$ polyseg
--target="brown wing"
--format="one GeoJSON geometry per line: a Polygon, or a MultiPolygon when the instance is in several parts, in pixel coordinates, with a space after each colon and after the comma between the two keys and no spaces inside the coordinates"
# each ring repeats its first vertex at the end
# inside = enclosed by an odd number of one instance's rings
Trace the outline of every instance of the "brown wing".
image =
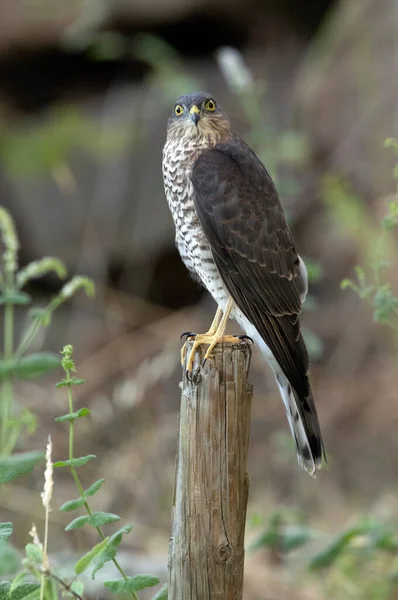
{"type": "Polygon", "coordinates": [[[300,396],[305,397],[309,395],[308,372],[308,356],[300,331],[298,316],[301,310],[301,298],[306,286],[300,274],[299,258],[275,188],[270,176],[256,155],[239,138],[217,144],[213,149],[204,151],[195,162],[191,177],[195,192],[195,207],[206,236],[211,246],[214,259],[224,282],[236,304],[255,327],[271,350],[290,383],[300,396]]]}

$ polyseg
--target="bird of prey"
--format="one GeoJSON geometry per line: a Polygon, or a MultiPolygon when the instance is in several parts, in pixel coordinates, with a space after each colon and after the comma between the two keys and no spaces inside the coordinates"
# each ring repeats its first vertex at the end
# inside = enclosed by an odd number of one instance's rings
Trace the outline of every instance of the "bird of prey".
{"type": "Polygon", "coordinates": [[[259,347],[274,372],[297,449],[298,463],[314,476],[325,455],[319,423],[308,377],[309,365],[308,355],[300,330],[299,316],[307,291],[307,270],[297,252],[273,181],[259,158],[234,131],[228,118],[212,95],[201,91],[179,96],[169,117],[162,165],[166,197],[176,226],[176,245],[186,266],[210,293],[219,307],[208,333],[195,336],[192,352],[187,360],[187,369],[192,370],[195,350],[200,344],[209,344],[206,359],[218,342],[237,342],[237,337],[224,335],[228,318],[234,318],[259,347]]]}

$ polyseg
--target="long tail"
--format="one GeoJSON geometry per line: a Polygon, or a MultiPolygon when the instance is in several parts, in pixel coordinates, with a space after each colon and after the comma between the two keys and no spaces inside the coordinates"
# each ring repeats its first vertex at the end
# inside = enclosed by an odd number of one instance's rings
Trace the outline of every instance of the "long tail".
{"type": "Polygon", "coordinates": [[[276,378],[284,405],[291,432],[296,444],[298,462],[311,476],[315,476],[317,470],[321,468],[323,457],[326,460],[321,433],[315,406],[312,397],[312,395],[304,399],[300,399],[284,375],[280,373],[275,373],[276,378]]]}
{"type": "Polygon", "coordinates": [[[309,396],[305,398],[300,398],[293,388],[280,368],[272,353],[253,325],[249,323],[245,317],[241,317],[240,322],[246,332],[253,340],[264,356],[274,372],[276,379],[282,398],[292,435],[296,443],[298,463],[302,467],[312,476],[316,476],[316,471],[320,469],[323,459],[326,464],[326,457],[317,414],[311,391],[309,396]]]}

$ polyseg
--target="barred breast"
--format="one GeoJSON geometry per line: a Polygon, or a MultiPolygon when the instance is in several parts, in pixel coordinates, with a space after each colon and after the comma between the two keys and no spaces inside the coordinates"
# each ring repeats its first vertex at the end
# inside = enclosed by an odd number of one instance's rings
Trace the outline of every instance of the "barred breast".
{"type": "Polygon", "coordinates": [[[206,140],[197,139],[181,140],[167,139],[164,149],[162,165],[166,198],[176,227],[176,244],[183,261],[191,272],[208,290],[220,306],[224,307],[228,299],[228,293],[221,279],[213,258],[210,245],[206,238],[195,210],[194,201],[194,191],[190,176],[192,167],[199,153],[209,146],[206,140]]]}

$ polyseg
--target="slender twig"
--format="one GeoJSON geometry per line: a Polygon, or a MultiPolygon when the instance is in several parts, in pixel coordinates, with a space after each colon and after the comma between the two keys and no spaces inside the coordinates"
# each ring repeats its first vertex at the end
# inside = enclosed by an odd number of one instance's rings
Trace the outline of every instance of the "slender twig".
{"type": "Polygon", "coordinates": [[[47,569],[44,573],[44,575],[54,580],[55,581],[62,587],[67,591],[73,595],[76,599],[81,600],[85,600],[83,596],[79,594],[72,589],[72,584],[69,584],[63,580],[49,569],[47,569]]]}

